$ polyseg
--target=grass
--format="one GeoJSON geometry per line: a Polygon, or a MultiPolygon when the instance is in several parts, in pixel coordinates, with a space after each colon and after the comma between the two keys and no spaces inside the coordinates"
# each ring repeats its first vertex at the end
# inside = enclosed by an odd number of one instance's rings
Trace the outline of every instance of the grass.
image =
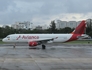
{"type": "Polygon", "coordinates": [[[0,39],[0,44],[4,44],[6,42],[2,42],[0,39]]]}

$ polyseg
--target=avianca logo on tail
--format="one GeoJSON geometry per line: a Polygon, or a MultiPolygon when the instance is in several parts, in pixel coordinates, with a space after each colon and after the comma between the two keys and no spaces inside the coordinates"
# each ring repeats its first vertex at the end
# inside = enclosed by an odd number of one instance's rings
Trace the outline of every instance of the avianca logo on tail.
{"type": "Polygon", "coordinates": [[[20,38],[23,39],[39,39],[39,36],[23,36],[25,35],[21,36],[19,35],[16,40],[19,40],[20,38]]]}
{"type": "Polygon", "coordinates": [[[85,34],[86,22],[84,19],[81,23],[80,21],[80,23],[71,34],[72,34],[71,38],[67,41],[66,42],[77,40],[84,32],[85,34]]]}
{"type": "Polygon", "coordinates": [[[75,29],[72,33],[73,34],[83,34],[85,31],[86,25],[86,21],[84,19],[75,29]]]}

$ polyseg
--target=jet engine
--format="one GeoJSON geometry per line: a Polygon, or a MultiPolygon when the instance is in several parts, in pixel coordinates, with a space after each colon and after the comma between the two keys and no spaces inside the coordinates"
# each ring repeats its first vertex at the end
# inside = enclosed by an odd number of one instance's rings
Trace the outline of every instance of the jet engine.
{"type": "Polygon", "coordinates": [[[53,43],[53,41],[49,41],[46,43],[53,43]]]}
{"type": "Polygon", "coordinates": [[[37,46],[38,44],[38,42],[32,41],[33,42],[29,42],[29,46],[34,47],[32,46],[37,46]]]}

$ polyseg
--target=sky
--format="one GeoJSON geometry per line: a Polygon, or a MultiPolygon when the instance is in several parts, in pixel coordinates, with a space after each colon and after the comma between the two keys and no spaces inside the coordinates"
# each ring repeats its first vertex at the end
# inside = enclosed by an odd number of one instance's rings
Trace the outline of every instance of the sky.
{"type": "Polygon", "coordinates": [[[92,0],[0,0],[0,25],[10,25],[16,22],[20,22],[29,21],[33,23],[35,25],[46,25],[44,24],[48,25],[52,22],[51,21],[59,19],[59,20],[66,21],[79,21],[91,18],[92,16],[92,0]]]}

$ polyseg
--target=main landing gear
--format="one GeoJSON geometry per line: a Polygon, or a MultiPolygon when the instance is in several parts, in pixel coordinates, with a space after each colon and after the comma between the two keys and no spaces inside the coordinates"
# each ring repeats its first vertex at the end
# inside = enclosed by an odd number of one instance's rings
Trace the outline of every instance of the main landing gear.
{"type": "Polygon", "coordinates": [[[13,46],[14,50],[16,46],[16,42],[13,46]]]}
{"type": "Polygon", "coordinates": [[[46,46],[42,44],[42,49],[46,49],[46,46]]]}

